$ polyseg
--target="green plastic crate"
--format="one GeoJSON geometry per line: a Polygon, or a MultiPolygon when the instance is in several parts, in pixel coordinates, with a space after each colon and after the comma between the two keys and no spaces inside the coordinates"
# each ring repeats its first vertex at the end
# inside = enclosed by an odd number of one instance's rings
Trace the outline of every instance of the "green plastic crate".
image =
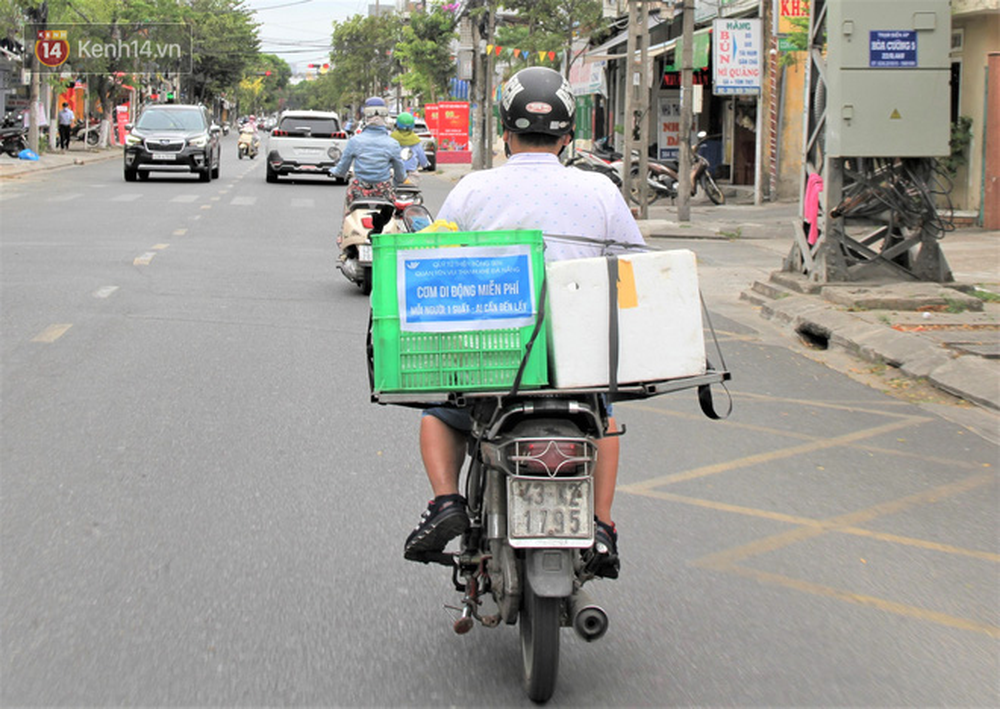
{"type": "MultiPolygon", "coordinates": [[[[397,255],[403,250],[469,246],[476,247],[527,245],[532,269],[536,313],[539,306],[544,275],[543,241],[541,231],[495,231],[491,232],[448,232],[376,235],[373,242],[372,340],[374,352],[374,391],[386,393],[395,392],[504,390],[512,385],[534,328],[533,324],[520,327],[444,332],[414,332],[401,330],[397,284],[397,255]]],[[[548,383],[545,328],[541,328],[524,369],[521,381],[521,388],[540,388],[548,383]]]]}

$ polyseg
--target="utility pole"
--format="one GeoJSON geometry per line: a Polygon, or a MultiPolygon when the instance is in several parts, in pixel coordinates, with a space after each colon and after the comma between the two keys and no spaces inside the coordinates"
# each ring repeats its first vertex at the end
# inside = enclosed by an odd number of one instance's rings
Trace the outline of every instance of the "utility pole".
{"type": "Polygon", "coordinates": [[[473,47],[473,67],[472,96],[473,108],[471,119],[473,124],[472,141],[472,170],[481,170],[484,166],[484,114],[485,68],[489,62],[485,59],[486,47],[486,40],[480,30],[480,17],[478,13],[470,12],[469,17],[471,24],[473,47]]]}
{"type": "MultiPolygon", "coordinates": [[[[28,125],[28,139],[29,147],[33,152],[38,153],[39,145],[39,113],[37,109],[39,101],[40,87],[40,63],[35,53],[35,49],[38,37],[37,32],[45,28],[47,24],[47,0],[43,0],[37,9],[28,9],[28,16],[33,20],[32,31],[36,34],[32,37],[26,39],[25,44],[31,47],[31,77],[28,113],[29,118],[28,125]]],[[[25,50],[29,49],[26,45],[25,50]]]]}
{"type": "Polygon", "coordinates": [[[693,119],[693,45],[694,23],[694,0],[684,0],[682,24],[682,83],[680,109],[680,138],[678,204],[678,221],[683,222],[690,221],[691,182],[691,164],[692,160],[690,139],[693,119]]]}
{"type": "MultiPolygon", "coordinates": [[[[494,143],[493,110],[493,95],[494,91],[493,82],[495,71],[493,53],[487,53],[485,64],[485,88],[484,125],[484,167],[488,169],[493,167],[493,152],[492,147],[494,143]]],[[[487,0],[488,21],[486,42],[487,46],[493,44],[495,29],[495,11],[492,0],[487,0]]]]}
{"type": "Polygon", "coordinates": [[[627,202],[631,201],[631,192],[634,187],[638,191],[640,218],[648,218],[648,206],[645,198],[648,188],[645,177],[648,169],[648,128],[649,88],[647,60],[648,56],[648,0],[629,0],[629,27],[627,41],[625,104],[625,115],[622,182],[622,193],[627,202]],[[634,161],[633,150],[638,153],[638,165],[634,161]],[[634,181],[632,177],[634,165],[637,175],[634,181]]]}

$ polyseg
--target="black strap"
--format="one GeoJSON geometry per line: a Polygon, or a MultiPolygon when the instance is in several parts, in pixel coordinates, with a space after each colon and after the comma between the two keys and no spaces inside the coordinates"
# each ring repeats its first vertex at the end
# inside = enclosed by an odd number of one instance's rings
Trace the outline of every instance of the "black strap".
{"type": "MultiPolygon", "coordinates": [[[[726,411],[720,415],[715,408],[711,387],[711,385],[706,384],[698,387],[698,398],[701,410],[706,417],[715,420],[719,420],[727,418],[731,414],[733,407],[732,397],[723,381],[721,385],[727,394],[728,404],[726,411]]],[[[707,361],[708,370],[712,369],[711,363],[707,361]]]]}
{"type": "Polygon", "coordinates": [[[531,353],[536,340],[544,323],[546,310],[545,305],[547,289],[547,279],[543,273],[543,278],[539,297],[538,312],[535,326],[529,339],[525,347],[525,352],[521,361],[510,392],[509,396],[513,397],[518,393],[524,370],[531,353]]]}
{"type": "Polygon", "coordinates": [[[609,317],[608,331],[609,349],[609,393],[613,395],[617,392],[618,386],[617,376],[618,372],[619,346],[618,289],[618,260],[616,255],[609,253],[606,257],[608,268],[609,317]]]}

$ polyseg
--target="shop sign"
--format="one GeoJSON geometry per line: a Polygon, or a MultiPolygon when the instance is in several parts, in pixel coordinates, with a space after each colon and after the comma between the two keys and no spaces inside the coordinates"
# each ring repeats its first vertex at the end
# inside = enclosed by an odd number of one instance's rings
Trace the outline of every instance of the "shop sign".
{"type": "Polygon", "coordinates": [[[763,61],[761,31],[761,22],[759,18],[719,19],[713,21],[713,94],[718,95],[760,95],[763,61]]]}
{"type": "Polygon", "coordinates": [[[679,158],[680,135],[680,122],[681,110],[680,93],[675,91],[673,95],[660,97],[658,105],[658,156],[660,160],[675,160],[679,158]]]}

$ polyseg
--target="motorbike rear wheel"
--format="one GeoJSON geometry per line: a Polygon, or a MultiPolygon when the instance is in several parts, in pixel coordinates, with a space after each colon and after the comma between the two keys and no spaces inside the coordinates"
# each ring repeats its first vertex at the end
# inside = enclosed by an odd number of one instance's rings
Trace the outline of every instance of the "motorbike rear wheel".
{"type": "Polygon", "coordinates": [[[562,599],[536,596],[526,575],[524,579],[524,592],[519,621],[522,652],[524,688],[531,701],[542,703],[550,699],[555,689],[558,674],[560,630],[560,607],[562,599]]]}
{"type": "Polygon", "coordinates": [[[371,267],[364,267],[362,270],[362,279],[360,285],[361,290],[364,295],[370,295],[372,291],[372,271],[371,267]]]}
{"type": "Polygon", "coordinates": [[[722,205],[725,201],[725,195],[709,173],[705,172],[700,179],[701,185],[706,194],[713,203],[717,205],[722,205]]]}
{"type": "MultiPolygon", "coordinates": [[[[641,194],[639,172],[638,168],[633,168],[630,173],[629,190],[629,196],[631,201],[636,204],[641,204],[640,199],[641,194]]],[[[651,186],[646,184],[646,192],[645,205],[651,204],[659,197],[659,192],[651,186]]]]}

